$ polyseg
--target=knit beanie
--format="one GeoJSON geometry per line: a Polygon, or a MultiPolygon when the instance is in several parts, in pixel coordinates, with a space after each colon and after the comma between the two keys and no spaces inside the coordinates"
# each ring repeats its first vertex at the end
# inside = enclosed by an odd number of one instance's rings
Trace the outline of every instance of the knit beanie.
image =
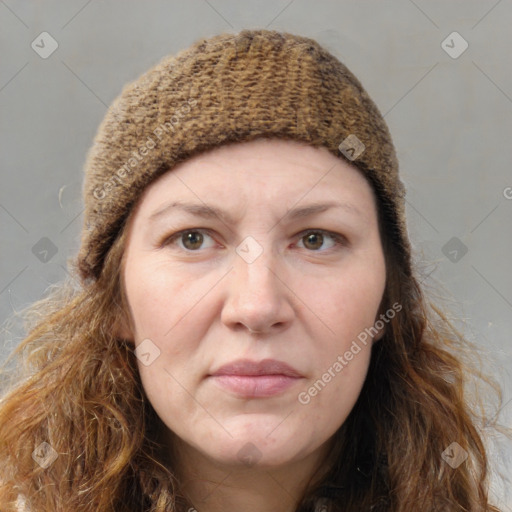
{"type": "Polygon", "coordinates": [[[196,41],[191,47],[163,59],[133,82],[124,86],[119,96],[112,103],[99,127],[85,162],[85,178],[82,191],[85,207],[80,249],[75,264],[84,283],[100,277],[105,257],[123,227],[130,212],[147,186],[178,163],[206,150],[228,143],[248,141],[261,137],[299,140],[316,147],[325,147],[334,155],[359,169],[372,185],[378,200],[379,213],[384,216],[388,232],[402,260],[399,265],[406,274],[410,274],[410,249],[404,211],[405,189],[398,175],[398,163],[390,133],[381,113],[355,76],[336,58],[313,39],[285,32],[246,29],[234,35],[225,33],[196,41]]]}

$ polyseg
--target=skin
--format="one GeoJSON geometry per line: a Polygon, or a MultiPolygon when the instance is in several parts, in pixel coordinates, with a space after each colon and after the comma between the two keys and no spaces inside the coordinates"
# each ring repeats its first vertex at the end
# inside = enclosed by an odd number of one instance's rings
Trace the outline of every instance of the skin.
{"type": "Polygon", "coordinates": [[[199,512],[234,510],[258,511],[293,511],[309,479],[327,470],[322,464],[334,434],[344,422],[358,398],[367,373],[373,343],[382,337],[382,330],[359,353],[306,404],[299,403],[298,394],[308,390],[348,349],[360,333],[378,320],[386,277],[374,192],[364,177],[349,163],[330,154],[326,148],[316,148],[291,140],[259,139],[254,141],[221,146],[182,162],[146,188],[130,220],[122,270],[123,284],[128,299],[130,322],[122,325],[119,335],[138,345],[148,338],[161,352],[148,366],[138,361],[142,382],[148,398],[166,428],[165,439],[186,494],[199,512]],[[239,397],[218,386],[208,374],[221,365],[238,358],[261,359],[272,358],[287,362],[303,375],[291,387],[272,397],[239,397]],[[150,216],[173,200],[212,205],[226,210],[236,220],[233,224],[216,217],[206,219],[172,208],[151,223],[150,216]],[[353,204],[359,214],[339,207],[292,221],[286,214],[290,209],[328,201],[353,204]],[[248,253],[259,256],[250,263],[235,251],[248,236],[254,239],[248,253]],[[327,233],[309,233],[319,229],[344,235],[340,245],[327,233]],[[169,236],[186,229],[203,231],[180,235],[171,241],[169,236]],[[241,457],[243,447],[252,457],[251,463],[241,457]]]}

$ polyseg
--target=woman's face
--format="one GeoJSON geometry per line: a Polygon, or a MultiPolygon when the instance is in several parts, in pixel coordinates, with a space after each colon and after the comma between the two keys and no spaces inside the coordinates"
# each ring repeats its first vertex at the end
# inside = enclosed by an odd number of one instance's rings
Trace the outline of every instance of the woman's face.
{"type": "Polygon", "coordinates": [[[225,145],[185,161],[152,183],[145,191],[128,226],[129,235],[123,261],[123,280],[134,328],[124,327],[123,336],[134,340],[141,378],[147,397],[172,436],[176,435],[182,448],[224,464],[258,464],[269,468],[294,463],[323,452],[329,439],[344,422],[356,402],[368,370],[372,342],[382,337],[382,329],[373,339],[366,333],[376,322],[385,285],[385,264],[378,228],[376,205],[371,187],[357,170],[326,151],[293,141],[260,139],[246,143],[225,145]]]}

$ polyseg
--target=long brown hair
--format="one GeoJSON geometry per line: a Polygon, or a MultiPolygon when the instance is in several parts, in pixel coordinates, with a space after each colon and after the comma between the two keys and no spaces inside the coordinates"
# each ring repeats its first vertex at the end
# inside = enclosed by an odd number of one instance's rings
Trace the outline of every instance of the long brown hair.
{"type": "MultiPolygon", "coordinates": [[[[4,365],[2,398],[0,402],[0,511],[16,511],[16,500],[22,496],[31,512],[155,512],[186,511],[190,505],[181,493],[178,477],[160,439],[163,425],[146,397],[140,380],[132,343],[114,336],[121,317],[130,322],[122,278],[122,265],[127,233],[123,227],[106,257],[99,280],[80,285],[73,276],[50,289],[48,295],[22,312],[27,335],[4,365]],[[54,458],[47,468],[37,462],[37,449],[54,458]]],[[[383,311],[398,302],[402,310],[389,321],[384,337],[373,346],[367,378],[354,408],[336,434],[326,467],[330,469],[321,482],[307,488],[296,510],[312,512],[320,502],[324,511],[487,511],[500,512],[488,499],[488,474],[490,466],[481,427],[494,427],[511,437],[511,431],[498,425],[476,398],[467,395],[466,384],[474,379],[489,386],[500,407],[502,396],[498,383],[480,372],[476,363],[476,348],[458,332],[442,311],[426,299],[416,276],[407,271],[387,226],[385,205],[379,205],[379,221],[387,271],[387,282],[382,304],[383,311]],[[455,441],[468,455],[466,462],[452,469],[440,455],[455,441]]]]}

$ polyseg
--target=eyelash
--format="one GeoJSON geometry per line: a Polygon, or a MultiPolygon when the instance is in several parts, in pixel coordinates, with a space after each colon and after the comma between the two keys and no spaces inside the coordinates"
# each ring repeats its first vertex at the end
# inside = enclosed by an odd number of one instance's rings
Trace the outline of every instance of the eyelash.
{"type": "MultiPolygon", "coordinates": [[[[331,252],[344,246],[348,245],[347,239],[343,235],[333,232],[321,229],[315,229],[311,228],[298,233],[299,240],[303,238],[308,234],[313,233],[319,233],[325,236],[326,235],[332,238],[336,245],[326,250],[309,250],[308,252],[316,253],[331,252]]],[[[168,246],[172,244],[183,235],[187,233],[193,233],[197,232],[208,235],[213,238],[209,229],[203,228],[190,228],[188,229],[182,230],[164,238],[159,245],[161,247],[168,246]]],[[[199,253],[202,249],[193,250],[177,248],[182,251],[188,253],[199,253]]]]}

